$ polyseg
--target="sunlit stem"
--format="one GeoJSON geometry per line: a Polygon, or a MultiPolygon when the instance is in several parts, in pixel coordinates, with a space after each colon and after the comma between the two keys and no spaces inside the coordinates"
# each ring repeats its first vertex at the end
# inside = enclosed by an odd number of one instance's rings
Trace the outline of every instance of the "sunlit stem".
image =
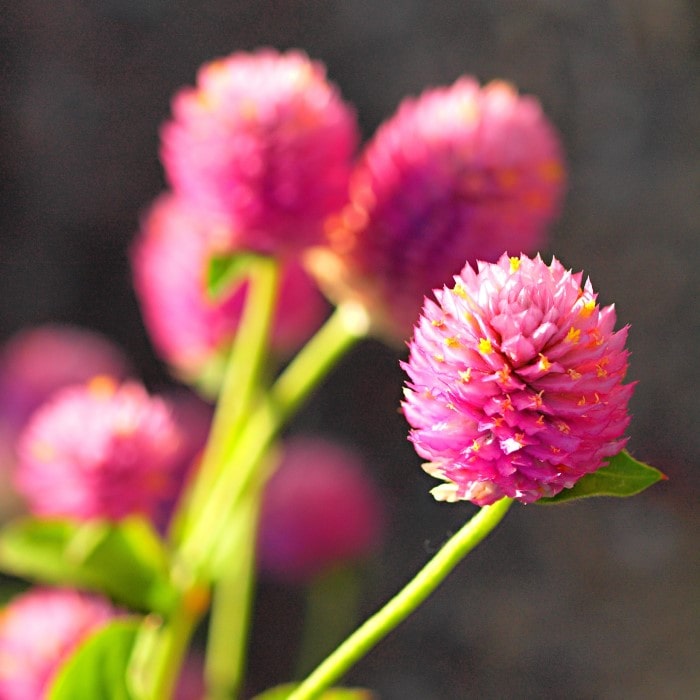
{"type": "Polygon", "coordinates": [[[236,553],[230,560],[215,585],[207,644],[205,674],[207,692],[206,700],[230,700],[237,697],[243,682],[249,631],[254,575],[256,533],[260,499],[259,493],[249,493],[245,501],[240,503],[235,524],[235,539],[232,543],[236,553]]]}
{"type": "Polygon", "coordinates": [[[226,457],[237,440],[258,390],[264,364],[278,288],[279,264],[275,259],[261,257],[252,259],[244,310],[226,368],[209,436],[191,495],[185,503],[186,513],[185,529],[189,528],[193,519],[198,519],[215,482],[226,465],[226,457]]]}
{"type": "Polygon", "coordinates": [[[409,583],[381,609],[364,623],[324,661],[288,696],[288,700],[311,700],[318,697],[336,682],[359,660],[421,604],[438,586],[462,559],[489,534],[502,519],[512,504],[513,500],[505,498],[490,506],[484,507],[453,536],[409,583]]]}

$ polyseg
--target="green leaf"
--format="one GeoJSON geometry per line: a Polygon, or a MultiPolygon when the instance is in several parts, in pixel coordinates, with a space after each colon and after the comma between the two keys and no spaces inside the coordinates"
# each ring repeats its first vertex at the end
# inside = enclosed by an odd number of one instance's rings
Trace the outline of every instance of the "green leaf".
{"type": "MultiPolygon", "coordinates": [[[[370,690],[359,688],[330,688],[319,696],[319,700],[371,700],[374,696],[370,690]]],[[[286,700],[290,695],[294,689],[298,687],[299,683],[290,683],[269,689],[261,694],[256,696],[251,700],[286,700]]]]}
{"type": "Polygon", "coordinates": [[[150,525],[141,518],[129,518],[117,523],[98,521],[79,523],[67,520],[45,520],[28,518],[11,523],[0,532],[0,568],[15,575],[48,584],[78,587],[102,592],[123,604],[139,610],[168,613],[174,600],[175,592],[168,578],[168,559],[162,543],[150,525]]]}
{"type": "Polygon", "coordinates": [[[139,627],[138,621],[129,619],[113,621],[89,637],[64,664],[55,676],[47,695],[47,700],[75,700],[81,698],[93,700],[133,700],[135,696],[130,691],[128,685],[128,668],[133,646],[139,627]]]}
{"type": "Polygon", "coordinates": [[[577,499],[598,496],[625,497],[635,495],[657,482],[667,478],[662,472],[633,458],[627,451],[623,450],[609,460],[608,464],[594,472],[584,476],[570,489],[565,489],[555,496],[550,498],[541,498],[536,503],[544,505],[551,505],[577,499]]]}
{"type": "Polygon", "coordinates": [[[214,256],[209,260],[206,281],[207,293],[211,299],[216,299],[245,277],[252,261],[259,256],[248,252],[225,256],[214,256]]]}

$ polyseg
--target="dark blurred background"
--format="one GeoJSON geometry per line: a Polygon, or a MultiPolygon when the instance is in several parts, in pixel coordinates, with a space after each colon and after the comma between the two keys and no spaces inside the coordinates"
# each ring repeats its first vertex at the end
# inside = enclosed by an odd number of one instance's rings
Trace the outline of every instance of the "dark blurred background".
{"type": "MultiPolygon", "coordinates": [[[[192,83],[199,63],[241,49],[298,47],[327,64],[330,77],[357,108],[365,138],[406,96],[470,73],[484,80],[503,78],[538,96],[563,137],[570,170],[569,195],[547,252],[590,275],[603,303],[616,302],[620,323],[630,323],[631,378],[640,380],[632,405],[631,452],[666,471],[671,480],[630,501],[601,500],[558,508],[517,507],[490,541],[468,558],[424,607],[353,670],[347,681],[375,688],[384,700],[452,700],[476,698],[685,699],[700,697],[700,550],[698,540],[700,477],[700,431],[696,428],[700,330],[698,321],[700,204],[700,4],[693,0],[411,0],[372,2],[365,0],[203,0],[28,0],[2,4],[0,15],[0,341],[27,325],[63,320],[102,331],[122,345],[152,388],[166,384],[168,375],[151,350],[130,286],[127,252],[142,210],[165,186],[157,157],[159,124],[167,117],[170,97],[181,85],[192,83]]],[[[369,566],[362,609],[369,613],[396,590],[471,513],[471,506],[436,504],[427,493],[432,484],[406,440],[406,425],[397,413],[402,377],[395,353],[372,341],[350,353],[294,425],[355,442],[372,466],[385,495],[390,526],[378,560],[369,566]]],[[[287,679],[291,670],[284,657],[297,632],[285,616],[301,610],[298,590],[266,586],[260,592],[253,655],[252,688],[287,679]]]]}

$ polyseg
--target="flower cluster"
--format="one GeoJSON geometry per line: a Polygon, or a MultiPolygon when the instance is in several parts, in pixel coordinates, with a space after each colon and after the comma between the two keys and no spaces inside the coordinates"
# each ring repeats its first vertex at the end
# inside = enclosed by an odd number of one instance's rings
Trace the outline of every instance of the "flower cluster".
{"type": "MultiPolygon", "coordinates": [[[[437,499],[491,506],[463,526],[407,588],[349,638],[320,670],[291,692],[297,698],[316,697],[432,591],[458,560],[499,522],[515,499],[527,503],[554,496],[603,466],[624,448],[632,383],[625,384],[627,327],[615,332],[615,309],[599,305],[590,281],[536,254],[561,203],[565,178],[560,142],[536,100],[499,81],[483,86],[468,76],[404,102],[354,160],[358,137],[354,113],[326,79],[324,68],[301,53],[266,50],[232,55],[201,67],[196,86],[178,92],[162,134],[162,161],[170,188],[149,207],[131,251],[135,288],[153,344],[180,379],[216,396],[216,408],[173,389],[170,401],[152,396],[137,381],[125,381],[121,360],[84,343],[72,363],[63,363],[65,346],[43,341],[16,364],[20,375],[36,372],[38,389],[24,404],[13,396],[13,379],[0,376],[22,421],[40,404],[20,433],[15,483],[33,515],[0,535],[0,565],[45,583],[87,586],[138,612],[113,624],[99,640],[106,647],[117,631],[121,657],[100,649],[106,668],[93,678],[87,653],[61,679],[61,697],[122,686],[126,673],[144,697],[172,697],[195,630],[211,604],[206,697],[235,697],[242,683],[253,567],[284,582],[307,583],[333,566],[366,556],[381,539],[384,506],[356,453],[322,439],[289,438],[277,449],[288,420],[343,353],[369,330],[393,342],[407,338],[412,327],[403,410],[426,472],[446,482],[432,490],[437,499]],[[340,308],[305,346],[327,308],[315,281],[340,308]]],[[[11,602],[0,619],[0,700],[31,700],[46,696],[59,667],[91,634],[119,614],[108,602],[74,591],[37,589],[11,602]]],[[[622,462],[637,475],[654,471],[623,455],[622,462]]],[[[201,660],[194,654],[194,689],[201,695],[201,660]]]]}
{"type": "Polygon", "coordinates": [[[625,446],[624,432],[630,420],[626,407],[634,386],[622,383],[627,367],[626,328],[614,333],[615,307],[599,307],[589,280],[582,286],[582,274],[569,272],[556,259],[548,266],[539,258],[502,256],[496,264],[478,263],[478,271],[467,265],[451,287],[435,291],[437,303],[427,299],[410,347],[410,358],[404,365],[410,379],[405,392],[404,412],[413,429],[410,436],[419,454],[430,461],[424,466],[427,472],[448,482],[432,491],[437,499],[451,501],[465,499],[483,506],[508,495],[527,503],[574,485],[582,476],[596,470],[625,446]]]}

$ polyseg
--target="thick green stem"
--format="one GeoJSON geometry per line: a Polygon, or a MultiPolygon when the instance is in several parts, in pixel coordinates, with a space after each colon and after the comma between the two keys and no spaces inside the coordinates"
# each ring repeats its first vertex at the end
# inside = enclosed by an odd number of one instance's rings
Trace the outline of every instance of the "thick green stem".
{"type": "Polygon", "coordinates": [[[186,504],[186,517],[190,520],[198,517],[220,473],[225,467],[226,456],[238,437],[259,388],[260,377],[265,362],[267,345],[278,289],[279,263],[271,258],[255,258],[251,264],[246,301],[242,317],[226,368],[209,436],[192,493],[186,504]]]}
{"type": "Polygon", "coordinates": [[[236,697],[243,682],[249,629],[254,573],[256,530],[260,500],[259,493],[251,493],[237,513],[237,537],[236,554],[215,585],[207,644],[205,673],[207,690],[206,700],[230,700],[236,697]]]}
{"type": "Polygon", "coordinates": [[[303,681],[289,696],[288,700],[312,700],[337,681],[361,658],[423,602],[438,586],[462,559],[491,532],[504,516],[512,504],[513,500],[505,498],[490,506],[484,507],[451,538],[416,576],[393,598],[380,610],[362,625],[303,681]]]}

